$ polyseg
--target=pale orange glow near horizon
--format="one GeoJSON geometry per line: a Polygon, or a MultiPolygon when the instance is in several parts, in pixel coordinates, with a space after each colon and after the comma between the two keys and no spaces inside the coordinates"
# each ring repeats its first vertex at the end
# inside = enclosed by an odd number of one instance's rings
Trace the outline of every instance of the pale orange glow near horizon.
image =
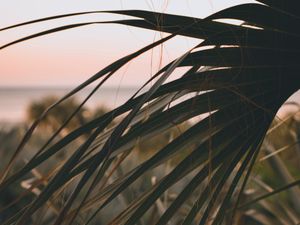
{"type": "MultiPolygon", "coordinates": [[[[154,38],[159,39],[159,33],[117,25],[94,25],[70,30],[31,40],[12,46],[0,51],[0,87],[7,86],[71,86],[79,84],[104,67],[116,60],[139,49],[147,44],[153,42],[154,38]]],[[[225,3],[217,0],[193,1],[152,1],[153,5],[148,1],[95,1],[83,2],[78,0],[74,1],[47,1],[29,0],[25,2],[16,0],[4,3],[0,10],[0,27],[4,27],[9,25],[42,17],[66,13],[90,10],[125,9],[136,9],[153,10],[199,17],[204,17],[217,10],[239,3],[254,2],[252,1],[232,0],[225,3]]],[[[179,37],[164,46],[163,51],[158,47],[153,54],[149,53],[132,63],[107,84],[113,86],[123,85],[128,86],[140,85],[150,76],[151,71],[155,71],[158,67],[161,53],[163,63],[175,58],[198,42],[192,39],[179,37]]],[[[0,33],[0,46],[30,34],[65,24],[87,21],[100,21],[125,18],[111,15],[93,15],[89,16],[65,19],[4,31],[0,33]]]]}

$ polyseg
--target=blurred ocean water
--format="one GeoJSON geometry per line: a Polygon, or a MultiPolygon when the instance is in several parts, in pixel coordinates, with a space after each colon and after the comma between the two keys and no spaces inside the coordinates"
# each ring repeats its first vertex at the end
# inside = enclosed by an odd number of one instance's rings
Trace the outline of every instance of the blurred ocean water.
{"type": "MultiPolygon", "coordinates": [[[[56,96],[60,97],[67,93],[72,88],[57,88],[53,87],[45,88],[32,88],[26,87],[22,88],[8,87],[2,88],[0,86],[0,124],[12,124],[21,122],[26,119],[26,110],[28,106],[32,101],[36,101],[46,96],[56,96]]],[[[93,108],[99,106],[105,106],[109,108],[113,108],[123,103],[127,100],[134,94],[138,87],[128,87],[112,88],[104,87],[94,94],[94,96],[86,103],[87,107],[93,108]]],[[[76,97],[78,100],[82,100],[89,94],[92,89],[88,88],[83,90],[76,94],[76,97]]],[[[300,90],[287,101],[292,101],[300,104],[300,90]]]]}
{"type": "MultiPolygon", "coordinates": [[[[18,88],[6,87],[4,88],[0,88],[0,123],[5,124],[9,124],[23,122],[26,118],[26,110],[28,106],[32,101],[36,101],[41,99],[46,96],[56,96],[60,97],[67,93],[72,88],[31,88],[27,87],[23,88],[18,88]]],[[[102,105],[111,108],[118,106],[123,103],[134,94],[137,89],[133,87],[117,88],[108,88],[106,87],[101,89],[93,95],[91,99],[87,103],[87,107],[93,108],[102,105]]],[[[81,91],[75,95],[78,100],[82,100],[89,94],[92,89],[88,88],[81,91]]]]}

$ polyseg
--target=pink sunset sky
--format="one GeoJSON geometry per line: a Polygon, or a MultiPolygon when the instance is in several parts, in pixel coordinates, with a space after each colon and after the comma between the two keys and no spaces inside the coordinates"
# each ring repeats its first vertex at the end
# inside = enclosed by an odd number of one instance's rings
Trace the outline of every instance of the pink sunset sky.
{"type": "MultiPolygon", "coordinates": [[[[0,51],[0,87],[17,86],[71,86],[79,84],[110,63],[152,42],[163,35],[152,31],[118,25],[93,25],[61,32],[27,41],[7,48],[0,51]]],[[[2,3],[0,10],[0,28],[21,22],[54,15],[75,12],[95,10],[136,9],[153,10],[202,18],[218,10],[240,3],[255,2],[248,0],[171,0],[167,1],[163,0],[158,1],[152,0],[112,0],[108,1],[100,0],[91,0],[87,1],[77,0],[47,0],[43,1],[37,0],[10,0],[2,3]]],[[[128,65],[111,79],[108,85],[113,86],[133,86],[142,84],[154,72],[159,68],[159,56],[162,55],[162,63],[166,63],[178,56],[186,50],[194,46],[198,41],[183,37],[178,37],[163,46],[163,50],[159,47],[152,53],[148,53],[128,65]]],[[[6,31],[0,33],[0,46],[12,41],[31,34],[62,25],[85,21],[102,21],[125,18],[120,16],[105,14],[96,14],[69,18],[27,26],[6,31]]]]}

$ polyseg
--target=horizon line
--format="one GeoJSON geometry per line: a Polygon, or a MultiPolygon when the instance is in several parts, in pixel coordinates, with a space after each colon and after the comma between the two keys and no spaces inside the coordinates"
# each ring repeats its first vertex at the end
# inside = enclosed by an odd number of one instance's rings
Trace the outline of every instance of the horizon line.
{"type": "MultiPolygon", "coordinates": [[[[75,88],[79,85],[66,85],[62,86],[58,85],[59,86],[51,85],[35,85],[29,86],[31,85],[26,86],[10,85],[5,85],[1,86],[0,84],[0,89],[36,89],[55,89],[66,89],[75,88]]],[[[125,89],[136,88],[140,86],[138,85],[123,85],[119,86],[104,86],[101,88],[117,88],[122,89],[127,88],[125,89]]],[[[93,88],[97,86],[95,85],[86,87],[87,88],[93,88]]]]}

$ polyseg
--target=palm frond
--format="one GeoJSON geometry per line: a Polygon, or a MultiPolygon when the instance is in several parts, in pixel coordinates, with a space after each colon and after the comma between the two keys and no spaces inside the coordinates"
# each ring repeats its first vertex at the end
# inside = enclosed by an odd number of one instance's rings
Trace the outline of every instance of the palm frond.
{"type": "MultiPolygon", "coordinates": [[[[201,191],[182,221],[184,225],[193,224],[198,217],[200,224],[222,224],[226,216],[242,179],[247,171],[250,172],[266,133],[279,108],[289,96],[299,89],[300,84],[298,64],[299,60],[299,29],[300,21],[295,0],[283,1],[258,1],[264,4],[243,4],[223,10],[203,19],[138,10],[106,11],[136,18],[109,22],[169,33],[170,35],[116,61],[93,76],[47,109],[28,131],[4,173],[0,187],[1,194],[17,182],[27,177],[29,173],[84,134],[89,134],[85,141],[73,152],[63,165],[50,175],[40,194],[32,198],[19,213],[8,218],[4,224],[26,224],[31,215],[35,214],[65,188],[72,190],[65,204],[59,208],[59,213],[52,218],[51,222],[55,224],[71,224],[82,216],[87,215],[86,224],[90,224],[99,212],[107,207],[146,173],[162,165],[186,149],[191,148],[191,152],[157,182],[131,201],[127,207],[110,219],[110,224],[137,224],[167,191],[186,177],[191,178],[155,223],[160,225],[167,224],[196,190],[201,191]],[[171,39],[177,35],[200,39],[199,44],[161,69],[151,80],[155,80],[154,84],[142,94],[138,91],[134,96],[121,106],[83,125],[52,144],[59,132],[75,116],[76,110],[49,140],[24,167],[14,173],[10,171],[17,156],[29,139],[43,117],[56,106],[93,82],[100,82],[86,100],[108,79],[119,69],[127,63],[147,51],[171,39]],[[131,154],[138,140],[149,139],[200,115],[204,116],[184,132],[155,153],[144,162],[138,162],[122,176],[117,178],[98,191],[105,176],[110,171],[112,162],[124,153],[131,154]],[[176,69],[184,67],[191,68],[175,81],[166,82],[176,69]],[[219,20],[228,18],[242,21],[241,25],[234,25],[219,20]],[[88,209],[91,203],[95,206],[87,214],[84,209],[88,209]],[[120,119],[117,125],[111,126],[111,122],[120,119]]],[[[69,29],[92,24],[109,23],[96,21],[62,26],[25,37],[4,45],[0,49],[34,38],[69,29]]],[[[93,13],[104,13],[99,11],[67,14],[44,18],[2,28],[1,31],[48,20],[93,13]]],[[[290,185],[299,185],[298,181],[290,185]]],[[[150,83],[150,79],[143,87],[150,83]]]]}

